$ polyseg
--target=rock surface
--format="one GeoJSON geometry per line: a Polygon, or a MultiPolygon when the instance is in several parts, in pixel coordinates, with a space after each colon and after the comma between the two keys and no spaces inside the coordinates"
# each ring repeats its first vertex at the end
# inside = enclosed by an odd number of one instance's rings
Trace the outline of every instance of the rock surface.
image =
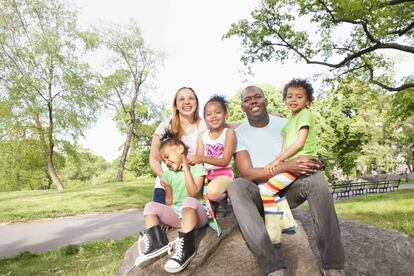
{"type": "MultiPolygon", "coordinates": [[[[414,275],[414,241],[405,235],[397,232],[382,230],[359,222],[348,220],[340,220],[341,233],[345,248],[346,258],[345,271],[347,275],[414,275]]],[[[197,232],[198,247],[196,255],[189,265],[180,275],[263,275],[261,271],[243,239],[234,216],[230,214],[229,216],[218,218],[224,234],[218,239],[213,230],[206,227],[197,232]]],[[[286,261],[290,275],[321,275],[319,268],[320,258],[316,245],[312,221],[309,211],[298,208],[293,212],[299,226],[296,234],[289,235],[283,234],[281,253],[286,261]]],[[[117,275],[170,275],[163,270],[163,266],[169,257],[164,257],[144,268],[134,267],[134,261],[138,253],[137,246],[135,243],[126,253],[117,275]]],[[[176,238],[176,231],[170,231],[168,235],[170,242],[176,238]]]]}

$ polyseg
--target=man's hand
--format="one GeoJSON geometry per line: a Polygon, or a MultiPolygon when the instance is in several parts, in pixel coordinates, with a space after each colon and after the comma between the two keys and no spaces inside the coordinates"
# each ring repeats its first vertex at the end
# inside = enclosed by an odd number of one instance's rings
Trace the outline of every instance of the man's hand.
{"type": "Polygon", "coordinates": [[[188,162],[190,165],[195,166],[193,165],[204,163],[203,160],[203,156],[193,156],[193,158],[192,156],[188,162]]]}
{"type": "Polygon", "coordinates": [[[286,170],[297,175],[311,175],[315,173],[321,169],[322,167],[322,162],[317,158],[313,157],[299,156],[287,162],[283,163],[287,165],[286,170]]]}

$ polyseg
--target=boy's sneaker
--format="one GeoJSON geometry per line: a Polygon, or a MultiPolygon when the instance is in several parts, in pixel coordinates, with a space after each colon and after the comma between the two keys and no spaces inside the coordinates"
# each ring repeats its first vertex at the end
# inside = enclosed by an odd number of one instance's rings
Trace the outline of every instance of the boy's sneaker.
{"type": "MultiPolygon", "coordinates": [[[[195,248],[195,231],[194,229],[187,233],[178,232],[178,238],[173,242],[169,244],[175,243],[174,253],[164,266],[165,271],[172,273],[176,273],[181,271],[186,268],[189,263],[196,253],[195,248]]],[[[170,254],[170,249],[169,252],[170,254]]]]}
{"type": "Polygon", "coordinates": [[[155,261],[166,254],[168,250],[168,240],[165,232],[161,229],[160,225],[156,225],[141,232],[138,241],[138,248],[139,254],[135,261],[135,266],[145,266],[155,261]],[[141,248],[143,244],[143,251],[141,248]]]}
{"type": "Polygon", "coordinates": [[[289,205],[286,198],[282,197],[283,198],[276,198],[275,202],[278,207],[278,210],[283,212],[283,215],[281,223],[282,225],[282,232],[285,233],[294,233],[296,232],[297,224],[294,218],[289,205]]]}
{"type": "Polygon", "coordinates": [[[282,220],[283,212],[273,211],[275,212],[269,211],[265,211],[264,216],[265,220],[265,224],[267,232],[272,243],[272,244],[276,245],[281,243],[282,233],[282,220]]]}

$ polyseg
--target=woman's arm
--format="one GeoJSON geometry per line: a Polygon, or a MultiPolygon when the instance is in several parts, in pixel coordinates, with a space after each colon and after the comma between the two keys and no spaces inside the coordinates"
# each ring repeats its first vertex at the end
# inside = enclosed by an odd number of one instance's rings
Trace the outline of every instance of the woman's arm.
{"type": "Polygon", "coordinates": [[[166,196],[165,197],[165,203],[167,206],[171,206],[173,203],[173,196],[172,189],[170,185],[166,184],[163,182],[161,182],[163,187],[164,187],[166,196]]]}
{"type": "Polygon", "coordinates": [[[202,139],[202,135],[199,135],[197,141],[197,143],[196,156],[200,156],[204,155],[204,145],[202,139]]]}
{"type": "Polygon", "coordinates": [[[206,156],[202,156],[202,159],[201,157],[203,163],[207,163],[215,166],[224,167],[228,166],[232,158],[234,151],[236,140],[236,138],[234,130],[229,128],[230,129],[227,129],[225,141],[224,146],[224,150],[223,154],[221,158],[215,158],[206,156]]]}
{"type": "Polygon", "coordinates": [[[197,142],[196,155],[191,157],[188,161],[188,162],[190,165],[194,165],[203,163],[203,160],[202,160],[204,153],[204,145],[202,141],[202,135],[199,135],[197,142]]]}
{"type": "Polygon", "coordinates": [[[155,134],[154,133],[152,140],[150,150],[149,160],[150,166],[153,172],[158,176],[162,176],[163,172],[163,171],[160,164],[161,157],[160,159],[160,154],[159,150],[161,142],[159,136],[155,134]]]}

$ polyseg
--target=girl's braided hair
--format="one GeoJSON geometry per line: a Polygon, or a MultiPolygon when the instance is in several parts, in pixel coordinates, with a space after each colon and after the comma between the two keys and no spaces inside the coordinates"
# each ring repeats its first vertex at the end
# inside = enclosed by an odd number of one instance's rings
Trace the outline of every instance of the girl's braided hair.
{"type": "Polygon", "coordinates": [[[160,140],[161,141],[160,148],[160,152],[162,148],[167,145],[183,146],[184,150],[184,154],[187,155],[188,151],[188,147],[186,146],[182,140],[180,140],[177,134],[168,129],[161,137],[160,140]]]}

